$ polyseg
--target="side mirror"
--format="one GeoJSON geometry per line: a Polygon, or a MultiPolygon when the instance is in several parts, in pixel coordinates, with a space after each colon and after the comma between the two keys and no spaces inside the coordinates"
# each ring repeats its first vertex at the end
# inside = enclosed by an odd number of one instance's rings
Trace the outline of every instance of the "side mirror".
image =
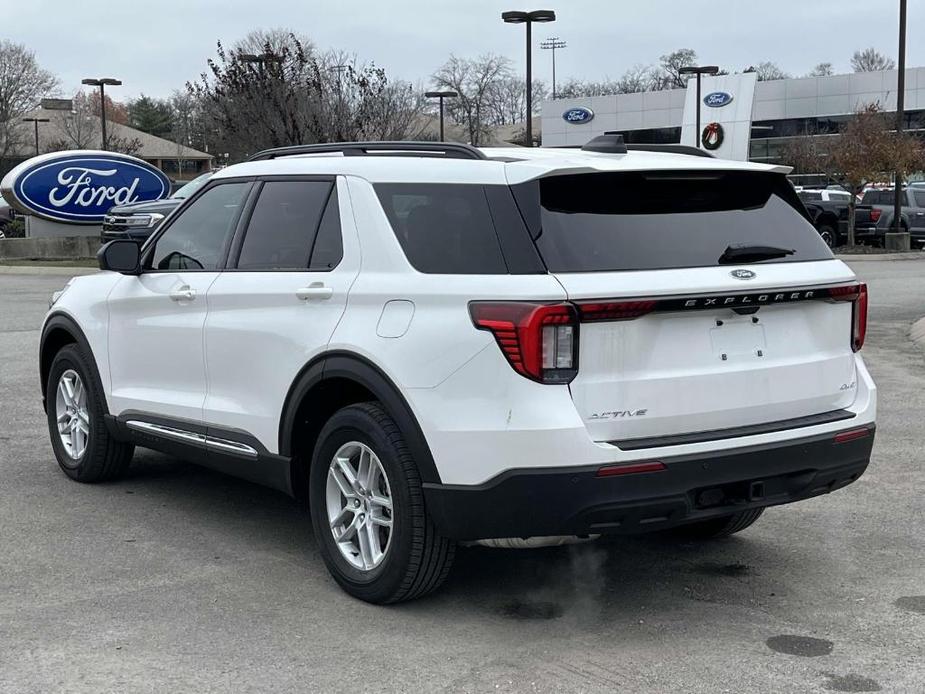
{"type": "Polygon", "coordinates": [[[118,272],[122,274],[133,275],[140,274],[140,249],[138,244],[131,240],[113,240],[101,247],[97,254],[100,269],[118,272]]]}

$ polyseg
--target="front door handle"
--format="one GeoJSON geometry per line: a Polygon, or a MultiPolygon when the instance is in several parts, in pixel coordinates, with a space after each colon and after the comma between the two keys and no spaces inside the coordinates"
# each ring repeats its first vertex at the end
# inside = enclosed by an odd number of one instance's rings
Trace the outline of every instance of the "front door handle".
{"type": "Polygon", "coordinates": [[[303,300],[319,299],[323,300],[330,299],[333,295],[333,288],[326,287],[323,282],[312,282],[309,286],[296,289],[296,295],[298,299],[303,300]]]}
{"type": "Polygon", "coordinates": [[[177,302],[182,301],[191,301],[195,299],[196,291],[187,285],[182,286],[169,292],[170,299],[177,302]]]}

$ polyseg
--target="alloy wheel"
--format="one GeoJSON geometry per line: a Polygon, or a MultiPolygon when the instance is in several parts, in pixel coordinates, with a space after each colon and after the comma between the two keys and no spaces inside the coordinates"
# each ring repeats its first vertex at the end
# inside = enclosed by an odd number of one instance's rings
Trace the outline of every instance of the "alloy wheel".
{"type": "Polygon", "coordinates": [[[380,565],[389,551],[393,529],[393,504],[390,486],[384,467],[373,450],[361,442],[352,441],[341,446],[335,454],[329,466],[326,485],[326,507],[330,530],[341,555],[353,567],[362,571],[369,571],[380,565]]]}
{"type": "Polygon", "coordinates": [[[62,445],[70,458],[77,461],[82,457],[86,449],[90,431],[90,421],[87,406],[88,399],[86,389],[79,374],[72,369],[67,369],[59,378],[56,396],[56,417],[58,432],[62,445]]]}

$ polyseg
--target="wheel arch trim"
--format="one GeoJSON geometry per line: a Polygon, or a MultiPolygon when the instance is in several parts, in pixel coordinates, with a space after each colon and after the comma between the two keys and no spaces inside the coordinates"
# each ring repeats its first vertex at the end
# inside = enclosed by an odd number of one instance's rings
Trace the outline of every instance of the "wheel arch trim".
{"type": "Polygon", "coordinates": [[[440,484],[440,477],[422,429],[407,400],[396,385],[381,369],[366,358],[355,353],[344,351],[332,351],[317,356],[304,367],[292,382],[283,405],[279,428],[279,454],[288,457],[293,455],[292,446],[293,435],[296,427],[296,416],[304,399],[314,387],[333,379],[345,379],[356,383],[372,393],[396,422],[405,437],[411,454],[417,465],[423,482],[440,484]]]}
{"type": "Polygon", "coordinates": [[[46,345],[51,334],[60,331],[68,333],[76,344],[90,356],[90,363],[91,375],[102,396],[104,413],[109,414],[108,403],[106,397],[106,392],[103,386],[96,357],[84,332],[71,316],[63,312],[58,311],[49,315],[42,328],[39,349],[39,356],[40,384],[42,396],[43,408],[47,410],[47,378],[54,358],[53,354],[46,355],[46,345]]]}

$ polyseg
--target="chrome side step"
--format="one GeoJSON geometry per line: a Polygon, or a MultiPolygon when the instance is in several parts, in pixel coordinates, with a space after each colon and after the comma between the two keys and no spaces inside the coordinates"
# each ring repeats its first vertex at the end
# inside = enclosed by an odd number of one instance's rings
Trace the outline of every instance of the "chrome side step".
{"type": "Polygon", "coordinates": [[[128,420],[125,424],[130,429],[186,443],[205,446],[214,450],[254,459],[258,458],[258,450],[246,444],[221,438],[209,436],[172,427],[135,420],[128,420]]]}

